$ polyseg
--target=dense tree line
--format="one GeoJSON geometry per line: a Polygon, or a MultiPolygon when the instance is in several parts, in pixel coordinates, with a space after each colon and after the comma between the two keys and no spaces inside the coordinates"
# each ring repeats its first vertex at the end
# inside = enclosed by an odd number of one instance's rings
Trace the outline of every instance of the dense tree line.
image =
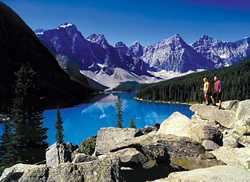
{"type": "Polygon", "coordinates": [[[209,98],[212,93],[214,88],[214,76],[217,75],[219,79],[222,83],[222,101],[231,100],[244,100],[250,98],[250,57],[248,57],[243,60],[231,66],[218,69],[211,70],[195,73],[165,81],[154,84],[142,89],[136,93],[136,97],[147,100],[158,101],[180,102],[183,103],[202,102],[204,97],[201,93],[200,88],[203,88],[203,78],[207,78],[210,85],[210,88],[208,94],[209,98]]]}
{"type": "Polygon", "coordinates": [[[112,91],[119,91],[126,92],[137,91],[148,86],[150,84],[141,84],[135,81],[128,81],[126,82],[120,82],[120,83],[117,87],[112,89],[112,91]]]}

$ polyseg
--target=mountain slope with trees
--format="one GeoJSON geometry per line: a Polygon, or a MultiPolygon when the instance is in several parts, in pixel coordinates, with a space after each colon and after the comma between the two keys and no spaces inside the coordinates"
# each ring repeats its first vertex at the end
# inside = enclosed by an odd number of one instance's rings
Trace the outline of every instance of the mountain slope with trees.
{"type": "Polygon", "coordinates": [[[212,93],[214,88],[214,82],[213,78],[216,74],[222,83],[222,101],[231,100],[242,100],[250,98],[250,56],[231,66],[197,73],[195,73],[188,75],[157,83],[149,86],[137,92],[136,97],[140,99],[155,101],[182,102],[180,103],[187,102],[185,103],[200,102],[203,100],[203,95],[201,95],[200,88],[203,88],[203,78],[207,77],[209,84],[210,82],[209,97],[212,93]]]}

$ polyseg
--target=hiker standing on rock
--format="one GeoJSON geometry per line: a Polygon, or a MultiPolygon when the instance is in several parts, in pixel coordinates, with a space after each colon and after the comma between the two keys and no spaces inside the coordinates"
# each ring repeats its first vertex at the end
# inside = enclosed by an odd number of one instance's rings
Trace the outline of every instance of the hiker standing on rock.
{"type": "Polygon", "coordinates": [[[217,76],[214,76],[214,82],[215,80],[214,87],[214,91],[211,97],[212,101],[213,101],[212,105],[215,106],[216,106],[214,98],[217,97],[219,100],[219,109],[221,109],[221,92],[222,88],[221,83],[217,76]]]}
{"type": "Polygon", "coordinates": [[[204,97],[206,101],[206,105],[208,105],[208,97],[207,99],[208,95],[207,96],[209,88],[209,83],[207,79],[208,78],[205,78],[203,79],[204,83],[204,88],[201,88],[201,90],[203,90],[204,97]]]}

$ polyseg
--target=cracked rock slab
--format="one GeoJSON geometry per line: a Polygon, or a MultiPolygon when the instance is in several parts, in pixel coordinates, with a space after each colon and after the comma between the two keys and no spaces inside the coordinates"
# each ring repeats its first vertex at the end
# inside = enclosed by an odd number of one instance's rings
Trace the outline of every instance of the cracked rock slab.
{"type": "Polygon", "coordinates": [[[175,172],[171,173],[167,178],[155,180],[154,182],[237,182],[235,181],[240,182],[238,181],[245,182],[249,182],[250,180],[250,172],[246,170],[233,166],[215,166],[213,167],[201,169],[196,169],[191,171],[175,172]]]}

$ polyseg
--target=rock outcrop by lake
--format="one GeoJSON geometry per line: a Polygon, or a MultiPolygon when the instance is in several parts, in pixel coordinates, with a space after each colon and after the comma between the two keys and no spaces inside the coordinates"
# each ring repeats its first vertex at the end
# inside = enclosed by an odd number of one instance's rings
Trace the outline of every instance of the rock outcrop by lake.
{"type": "Polygon", "coordinates": [[[168,178],[156,180],[153,182],[237,182],[246,182],[250,181],[250,172],[240,168],[238,168],[234,166],[215,166],[213,167],[201,169],[196,169],[191,171],[175,172],[171,173],[168,178]]]}
{"type": "Polygon", "coordinates": [[[159,123],[153,127],[147,126],[143,129],[101,128],[98,132],[96,139],[95,153],[91,156],[80,152],[70,143],[64,144],[55,143],[47,149],[46,156],[46,165],[30,165],[18,164],[5,170],[0,180],[1,181],[86,181],[178,181],[246,181],[250,179],[249,163],[250,163],[250,100],[243,101],[231,101],[223,102],[222,109],[214,106],[208,106],[204,104],[197,104],[190,107],[194,114],[191,119],[178,112],[174,113],[159,126],[159,123]]]}
{"type": "Polygon", "coordinates": [[[59,164],[54,166],[40,165],[27,165],[21,164],[22,168],[20,170],[20,163],[12,167],[16,170],[9,170],[3,174],[1,182],[17,181],[22,182],[42,182],[51,181],[74,182],[80,182],[85,181],[89,182],[98,181],[108,182],[119,181],[120,175],[120,160],[118,156],[112,156],[110,155],[99,160],[95,160],[90,162],[77,163],[70,163],[68,162],[59,164]]]}

